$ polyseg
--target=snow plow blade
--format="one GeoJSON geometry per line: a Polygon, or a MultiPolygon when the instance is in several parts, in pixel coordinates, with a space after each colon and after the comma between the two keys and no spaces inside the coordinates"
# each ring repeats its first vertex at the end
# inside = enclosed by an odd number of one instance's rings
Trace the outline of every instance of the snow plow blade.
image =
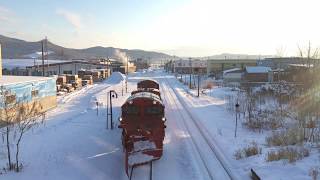
{"type": "Polygon", "coordinates": [[[141,150],[133,152],[127,153],[126,154],[126,172],[128,176],[129,167],[134,167],[143,165],[156,160],[160,159],[160,158],[162,154],[162,149],[148,149],[144,150],[141,150]]]}

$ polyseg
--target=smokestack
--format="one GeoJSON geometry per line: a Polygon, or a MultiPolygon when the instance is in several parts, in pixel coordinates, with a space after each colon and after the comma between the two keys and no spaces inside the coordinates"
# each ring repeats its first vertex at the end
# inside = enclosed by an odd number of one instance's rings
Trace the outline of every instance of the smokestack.
{"type": "Polygon", "coordinates": [[[1,43],[0,45],[0,79],[2,76],[2,57],[1,54],[2,56],[1,47],[1,43]]]}

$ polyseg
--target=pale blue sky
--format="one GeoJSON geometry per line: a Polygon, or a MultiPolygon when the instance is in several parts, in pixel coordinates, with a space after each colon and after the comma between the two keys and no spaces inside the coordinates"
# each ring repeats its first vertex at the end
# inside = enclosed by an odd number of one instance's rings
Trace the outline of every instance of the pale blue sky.
{"type": "Polygon", "coordinates": [[[264,54],[276,54],[276,49],[283,48],[286,55],[295,55],[297,50],[297,44],[304,46],[310,40],[315,48],[320,46],[320,27],[318,21],[319,14],[318,10],[319,4],[317,0],[113,0],[0,0],[0,34],[32,41],[36,41],[46,36],[54,43],[71,48],[84,48],[94,46],[110,46],[133,49],[155,50],[182,56],[206,56],[224,52],[235,53],[264,54]]]}

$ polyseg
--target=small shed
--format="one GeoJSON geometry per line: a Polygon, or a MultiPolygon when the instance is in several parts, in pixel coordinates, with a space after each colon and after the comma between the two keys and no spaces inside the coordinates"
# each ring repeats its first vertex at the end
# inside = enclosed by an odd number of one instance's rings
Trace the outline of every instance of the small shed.
{"type": "Polygon", "coordinates": [[[272,81],[272,71],[270,67],[258,66],[247,66],[245,69],[244,76],[244,80],[246,80],[248,82],[268,82],[272,81]]]}

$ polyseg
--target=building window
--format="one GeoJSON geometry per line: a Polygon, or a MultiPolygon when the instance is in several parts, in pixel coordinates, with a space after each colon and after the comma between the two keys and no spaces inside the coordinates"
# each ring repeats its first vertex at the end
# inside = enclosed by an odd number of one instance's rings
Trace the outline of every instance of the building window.
{"type": "Polygon", "coordinates": [[[8,104],[14,104],[16,101],[16,95],[10,94],[11,95],[6,95],[5,98],[5,103],[8,104]]]}
{"type": "Polygon", "coordinates": [[[72,71],[63,71],[63,74],[72,74],[72,71]]]}
{"type": "Polygon", "coordinates": [[[32,90],[31,93],[32,98],[38,97],[39,93],[39,90],[32,90]]]}

